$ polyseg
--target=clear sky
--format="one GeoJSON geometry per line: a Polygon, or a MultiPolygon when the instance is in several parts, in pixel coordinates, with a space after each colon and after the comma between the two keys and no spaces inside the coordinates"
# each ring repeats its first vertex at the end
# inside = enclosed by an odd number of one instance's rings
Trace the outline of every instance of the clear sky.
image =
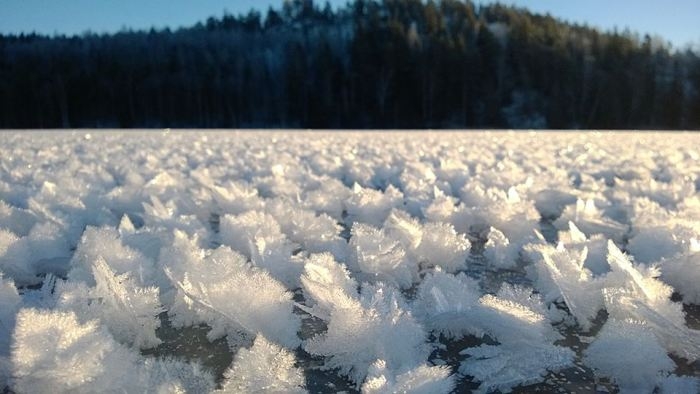
{"type": "MultiPolygon", "coordinates": [[[[114,32],[126,27],[137,29],[145,29],[152,26],[173,28],[192,25],[211,16],[220,16],[225,9],[234,14],[247,12],[252,6],[264,11],[271,5],[279,8],[284,0],[0,0],[0,32],[5,33],[35,32],[47,34],[77,34],[90,30],[94,32],[114,32]]],[[[572,22],[584,23],[608,30],[629,28],[634,31],[659,35],[672,42],[676,48],[683,47],[688,43],[693,43],[696,48],[700,47],[700,0],[502,0],[507,4],[512,4],[543,13],[548,12],[553,15],[572,22]]],[[[345,4],[347,0],[329,0],[333,6],[345,4]]],[[[315,0],[319,4],[325,4],[324,0],[315,0]]]]}

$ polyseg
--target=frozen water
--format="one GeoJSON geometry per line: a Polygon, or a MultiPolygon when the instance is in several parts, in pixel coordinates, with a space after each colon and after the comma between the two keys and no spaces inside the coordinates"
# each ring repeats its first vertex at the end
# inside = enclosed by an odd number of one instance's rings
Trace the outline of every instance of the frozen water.
{"type": "Polygon", "coordinates": [[[679,133],[438,132],[434,133],[324,132],[89,132],[18,132],[1,132],[0,153],[0,389],[9,392],[304,392],[428,393],[481,391],[546,391],[697,392],[700,376],[700,196],[699,135],[679,133]]]}
{"type": "Polygon", "coordinates": [[[352,269],[362,272],[368,280],[380,280],[389,281],[403,288],[409,288],[418,278],[418,263],[406,251],[401,242],[390,235],[387,230],[379,229],[364,223],[354,223],[352,229],[349,244],[350,251],[348,263],[352,269]]]}
{"type": "Polygon", "coordinates": [[[305,383],[302,371],[295,366],[295,358],[293,354],[277,345],[265,339],[262,335],[258,335],[250,349],[240,349],[237,354],[231,366],[225,373],[225,379],[221,393],[264,392],[305,393],[304,385],[305,383]]]}
{"type": "Polygon", "coordinates": [[[430,366],[423,365],[403,374],[396,376],[386,367],[386,363],[382,360],[377,360],[370,368],[367,379],[362,387],[362,394],[388,394],[401,393],[424,394],[446,394],[452,392],[455,386],[454,376],[452,376],[448,367],[442,366],[430,366]]]}
{"type": "Polygon", "coordinates": [[[148,390],[170,390],[176,388],[191,392],[200,390],[207,391],[213,389],[213,377],[197,365],[168,359],[155,360],[143,358],[133,351],[120,345],[94,320],[81,325],[74,312],[43,311],[32,309],[21,309],[18,314],[12,349],[12,385],[17,392],[38,393],[65,392],[86,393],[102,390],[121,392],[140,392],[148,390]]]}
{"type": "Polygon", "coordinates": [[[369,367],[378,359],[383,360],[391,371],[401,374],[405,373],[418,366],[428,358],[430,350],[426,342],[427,335],[423,328],[405,308],[402,298],[397,289],[380,283],[378,286],[368,285],[363,288],[359,298],[333,308],[330,313],[326,332],[317,335],[305,342],[304,350],[311,354],[327,358],[323,367],[329,369],[338,368],[340,374],[348,377],[358,388],[367,376],[369,367]]]}
{"type": "Polygon", "coordinates": [[[15,315],[21,303],[21,300],[14,283],[0,276],[0,385],[6,386],[11,375],[11,364],[9,359],[10,353],[11,338],[15,323],[15,315]]]}
{"type": "Polygon", "coordinates": [[[599,310],[603,308],[603,300],[602,291],[603,281],[593,277],[592,273],[585,266],[587,259],[588,249],[585,245],[582,249],[568,248],[561,242],[557,247],[547,244],[528,244],[528,251],[534,260],[531,270],[532,275],[535,279],[535,286],[544,297],[546,302],[551,303],[561,299],[565,304],[582,329],[587,331],[591,326],[591,322],[597,315],[599,310]]]}
{"type": "Polygon", "coordinates": [[[585,362],[603,376],[611,378],[619,387],[622,393],[652,392],[662,376],[666,375],[674,369],[674,363],[644,323],[628,320],[608,321],[595,340],[586,351],[585,362]]]}
{"type": "Polygon", "coordinates": [[[179,230],[176,230],[174,245],[162,251],[160,259],[176,293],[165,303],[169,313],[177,324],[182,326],[203,323],[211,325],[213,329],[208,336],[213,339],[228,334],[230,342],[236,342],[236,338],[242,334],[251,335],[261,333],[271,340],[289,347],[296,347],[300,342],[296,334],[299,327],[299,318],[292,313],[292,296],[280,282],[271,277],[268,272],[253,266],[241,255],[224,246],[211,250],[205,251],[197,247],[195,242],[179,230]]]}
{"type": "Polygon", "coordinates": [[[108,328],[117,341],[145,349],[159,345],[160,341],[156,336],[156,330],[160,324],[158,316],[162,311],[157,286],[140,287],[132,277],[130,272],[118,275],[110,268],[104,259],[100,256],[93,263],[92,270],[95,283],[95,287],[90,287],[80,282],[60,282],[55,290],[57,301],[56,309],[72,310],[83,320],[100,319],[108,328]]]}
{"type": "Polygon", "coordinates": [[[436,271],[425,276],[418,289],[413,307],[414,315],[431,331],[451,339],[457,339],[469,334],[481,335],[482,331],[478,328],[472,320],[471,314],[476,308],[481,293],[477,281],[468,277],[463,273],[452,275],[440,271],[436,271]]]}
{"type": "Polygon", "coordinates": [[[259,211],[249,211],[237,216],[224,216],[220,221],[220,235],[222,244],[230,246],[234,250],[245,255],[255,265],[266,270],[276,279],[284,283],[288,287],[296,289],[299,285],[299,277],[303,268],[300,261],[293,258],[294,251],[297,249],[297,245],[290,241],[283,232],[278,222],[272,215],[259,211]]]}

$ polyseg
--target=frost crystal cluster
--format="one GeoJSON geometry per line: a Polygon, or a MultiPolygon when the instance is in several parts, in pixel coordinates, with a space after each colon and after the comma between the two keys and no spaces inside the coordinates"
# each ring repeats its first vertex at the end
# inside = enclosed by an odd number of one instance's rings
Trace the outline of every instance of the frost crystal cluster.
{"type": "Polygon", "coordinates": [[[451,133],[305,132],[47,132],[4,132],[0,144],[0,391],[22,393],[150,392],[155,393],[280,393],[328,392],[399,393],[607,391],[627,393],[700,392],[700,136],[689,134],[470,132],[451,133]]]}

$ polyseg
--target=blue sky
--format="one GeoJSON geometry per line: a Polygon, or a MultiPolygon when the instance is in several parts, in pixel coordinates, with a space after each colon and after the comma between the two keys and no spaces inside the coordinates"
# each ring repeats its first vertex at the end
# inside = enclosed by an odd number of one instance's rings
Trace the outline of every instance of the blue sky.
{"type": "MultiPolygon", "coordinates": [[[[96,32],[113,32],[125,27],[143,29],[151,27],[177,27],[191,25],[212,15],[219,16],[226,10],[234,14],[244,12],[254,6],[263,11],[270,5],[279,7],[283,0],[0,0],[0,33],[37,32],[47,34],[59,33],[66,34],[78,34],[88,30],[96,32]]],[[[634,31],[659,35],[671,41],[675,47],[681,47],[690,42],[700,48],[700,0],[504,0],[503,3],[525,7],[538,12],[548,12],[553,15],[572,22],[584,23],[608,30],[629,28],[634,31]]],[[[347,0],[329,0],[332,5],[344,5],[347,0]]],[[[324,4],[323,0],[317,0],[318,4],[324,4]]]]}

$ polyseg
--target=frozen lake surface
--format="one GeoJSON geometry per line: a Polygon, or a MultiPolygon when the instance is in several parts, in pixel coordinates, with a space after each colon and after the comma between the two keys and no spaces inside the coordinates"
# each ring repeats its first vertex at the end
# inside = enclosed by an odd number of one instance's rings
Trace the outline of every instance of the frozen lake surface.
{"type": "Polygon", "coordinates": [[[673,132],[451,132],[101,131],[84,130],[72,132],[7,131],[0,134],[0,390],[22,393],[87,392],[339,392],[389,393],[398,392],[700,392],[700,134],[673,132]]]}

